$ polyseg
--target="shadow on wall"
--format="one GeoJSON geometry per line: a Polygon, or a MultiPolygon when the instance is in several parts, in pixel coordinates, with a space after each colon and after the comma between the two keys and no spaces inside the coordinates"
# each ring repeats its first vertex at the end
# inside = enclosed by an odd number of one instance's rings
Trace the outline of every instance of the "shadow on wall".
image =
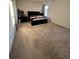
{"type": "Polygon", "coordinates": [[[12,44],[15,34],[16,27],[15,26],[15,19],[13,9],[12,1],[10,1],[9,4],[9,52],[10,52],[12,44]]]}

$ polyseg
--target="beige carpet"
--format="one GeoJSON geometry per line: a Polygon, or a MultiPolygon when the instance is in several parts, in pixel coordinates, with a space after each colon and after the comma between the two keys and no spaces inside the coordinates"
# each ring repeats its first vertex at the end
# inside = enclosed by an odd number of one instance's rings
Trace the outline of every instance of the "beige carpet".
{"type": "Polygon", "coordinates": [[[30,26],[32,25],[29,23],[21,23],[23,24],[18,24],[17,27],[16,36],[14,41],[13,44],[10,54],[10,59],[70,59],[70,33],[69,29],[67,29],[52,23],[48,23],[34,26],[30,26]]]}

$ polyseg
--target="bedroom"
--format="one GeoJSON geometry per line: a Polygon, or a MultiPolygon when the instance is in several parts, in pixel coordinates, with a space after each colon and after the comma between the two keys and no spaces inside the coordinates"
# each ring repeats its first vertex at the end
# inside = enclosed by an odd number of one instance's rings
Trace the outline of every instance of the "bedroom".
{"type": "MultiPolygon", "coordinates": [[[[13,9],[17,9],[15,10],[19,9],[24,12],[22,12],[25,17],[21,18],[24,20],[28,20],[29,21],[24,21],[22,24],[20,19],[20,22],[17,18],[15,21],[17,25],[14,27],[16,27],[16,31],[15,34],[16,34],[15,38],[11,44],[13,45],[9,47],[11,48],[10,51],[10,59],[69,59],[70,57],[70,15],[69,17],[70,13],[69,15],[70,11],[69,12],[70,8],[70,1],[68,0],[15,0],[15,2],[16,2],[14,6],[15,6],[17,7],[13,9]],[[43,9],[43,5],[47,5],[48,7],[47,13],[46,14],[48,15],[45,15],[43,9]],[[28,18],[28,14],[29,10],[32,14],[31,15],[33,16],[29,18],[33,18],[32,17],[35,19],[31,20],[28,18]],[[41,22],[38,18],[38,16],[40,17],[44,16],[42,17],[45,18],[43,22],[43,19],[41,22]],[[37,13],[36,14],[32,13],[32,11],[37,13]],[[34,26],[30,25],[34,23],[35,24],[34,26]],[[36,20],[36,24],[35,22],[36,20]],[[40,16],[41,15],[43,16],[40,16]],[[26,18],[28,19],[25,19],[26,18]],[[38,24],[39,23],[41,24],[38,24]]],[[[19,14],[13,13],[17,15],[19,14]]]]}

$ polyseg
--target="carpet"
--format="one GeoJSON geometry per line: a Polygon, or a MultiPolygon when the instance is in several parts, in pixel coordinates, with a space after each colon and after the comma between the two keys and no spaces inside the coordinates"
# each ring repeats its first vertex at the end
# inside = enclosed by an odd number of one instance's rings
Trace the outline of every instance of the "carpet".
{"type": "Polygon", "coordinates": [[[20,23],[22,24],[18,24],[16,27],[16,35],[14,40],[13,43],[10,53],[10,59],[70,59],[70,30],[66,28],[62,27],[52,23],[41,24],[39,25],[31,26],[31,24],[29,23],[20,23]]]}

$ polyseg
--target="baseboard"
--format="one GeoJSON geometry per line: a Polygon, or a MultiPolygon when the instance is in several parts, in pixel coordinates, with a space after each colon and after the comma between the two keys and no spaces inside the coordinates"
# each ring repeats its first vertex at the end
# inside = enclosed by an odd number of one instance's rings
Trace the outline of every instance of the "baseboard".
{"type": "Polygon", "coordinates": [[[56,23],[52,22],[54,24],[58,26],[62,27],[66,29],[70,29],[69,30],[71,29],[64,26],[60,25],[56,23]]]}

